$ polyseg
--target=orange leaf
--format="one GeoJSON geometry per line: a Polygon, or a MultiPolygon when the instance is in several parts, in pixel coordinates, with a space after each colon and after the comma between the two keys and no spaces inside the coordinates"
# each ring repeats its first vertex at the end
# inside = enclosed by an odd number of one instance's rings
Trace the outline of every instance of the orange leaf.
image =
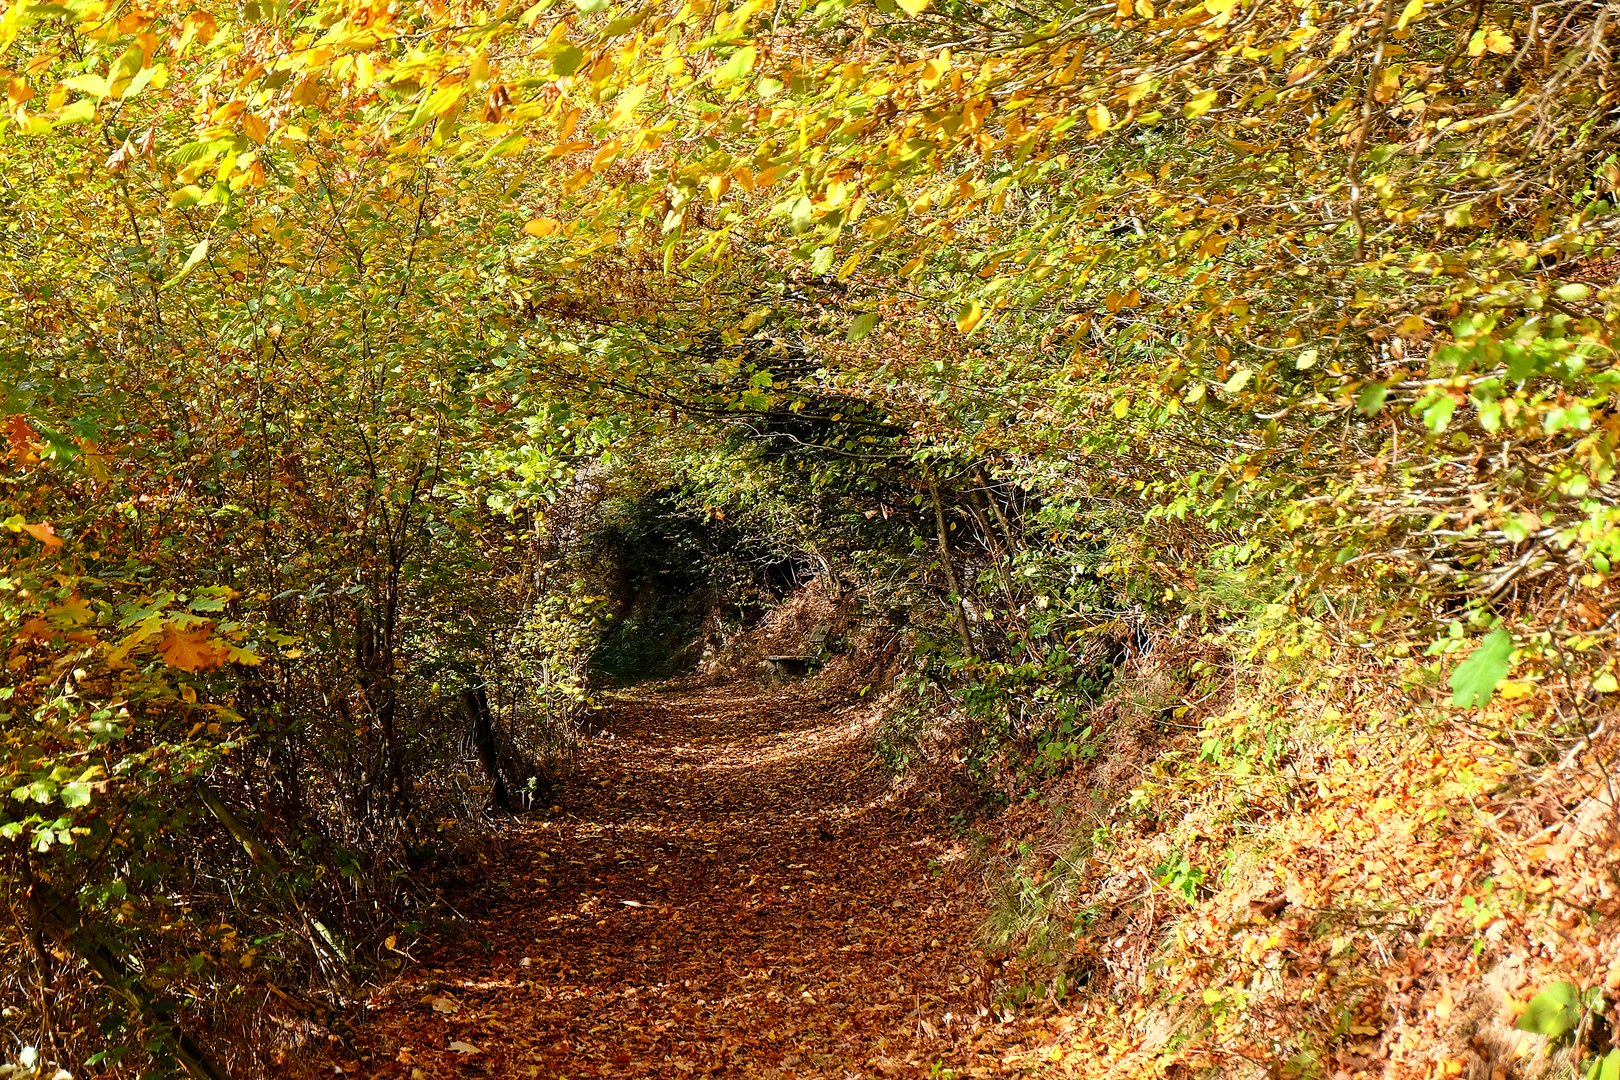
{"type": "Polygon", "coordinates": [[[63,542],[55,533],[49,522],[31,523],[24,522],[21,526],[22,530],[28,533],[44,544],[48,548],[60,547],[63,542]]]}
{"type": "Polygon", "coordinates": [[[24,416],[20,414],[13,414],[9,419],[8,429],[7,433],[10,447],[10,454],[20,464],[27,464],[37,459],[35,452],[35,432],[24,416]]]}
{"type": "Polygon", "coordinates": [[[205,670],[221,666],[226,660],[226,651],[212,640],[209,627],[205,625],[184,631],[171,626],[165,628],[159,647],[159,652],[170,666],[189,672],[205,670]]]}

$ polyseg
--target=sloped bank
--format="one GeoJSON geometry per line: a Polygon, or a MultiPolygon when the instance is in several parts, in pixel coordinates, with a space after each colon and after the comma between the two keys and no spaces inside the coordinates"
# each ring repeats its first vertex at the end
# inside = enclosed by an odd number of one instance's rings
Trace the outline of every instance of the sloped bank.
{"type": "Polygon", "coordinates": [[[1620,993],[1620,803],[1614,798],[1616,738],[1607,712],[1560,741],[1502,702],[1475,720],[1441,708],[1432,689],[1399,686],[1400,670],[1339,652],[1277,664],[1205,646],[1161,649],[1125,663],[1114,688],[1085,718],[1095,738],[1062,773],[1014,798],[1005,814],[982,825],[989,911],[983,939],[1002,967],[996,1000],[1000,1016],[1023,1016],[1023,1030],[990,1029],[985,1039],[1007,1063],[1052,1076],[1512,1077],[1607,1073],[1620,1066],[1610,1017],[1620,993]]]}

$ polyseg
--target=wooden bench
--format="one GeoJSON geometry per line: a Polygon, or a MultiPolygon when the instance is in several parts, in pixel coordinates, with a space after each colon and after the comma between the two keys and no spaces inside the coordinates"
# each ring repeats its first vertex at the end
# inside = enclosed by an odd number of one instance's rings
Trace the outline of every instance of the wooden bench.
{"type": "Polygon", "coordinates": [[[818,624],[811,632],[807,641],[810,651],[803,654],[783,655],[767,655],[764,659],[768,681],[772,686],[779,685],[787,679],[804,677],[822,660],[826,651],[830,627],[825,624],[818,624]]]}

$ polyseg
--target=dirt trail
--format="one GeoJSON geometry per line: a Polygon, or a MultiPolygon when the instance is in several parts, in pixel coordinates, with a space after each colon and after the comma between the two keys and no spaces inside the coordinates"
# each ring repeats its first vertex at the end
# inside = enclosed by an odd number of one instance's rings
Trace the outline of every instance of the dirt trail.
{"type": "Polygon", "coordinates": [[[405,977],[376,994],[362,1031],[364,1058],[348,1067],[363,1075],[391,1077],[747,1077],[774,1078],[926,1076],[962,1033],[984,999],[971,900],[934,875],[948,848],[888,801],[855,714],[798,695],[735,685],[625,698],[614,705],[549,819],[515,828],[496,839],[489,882],[472,901],[475,920],[456,937],[419,950],[405,977]]]}

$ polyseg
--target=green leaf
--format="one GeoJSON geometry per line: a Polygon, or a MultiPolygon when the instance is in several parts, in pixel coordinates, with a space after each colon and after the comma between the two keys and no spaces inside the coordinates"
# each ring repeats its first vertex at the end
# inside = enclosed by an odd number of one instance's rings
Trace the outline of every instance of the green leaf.
{"type": "Polygon", "coordinates": [[[879,322],[880,317],[877,312],[868,312],[858,316],[853,320],[845,339],[851,342],[860,341],[869,335],[879,322]]]}
{"type": "Polygon", "coordinates": [[[60,798],[64,806],[71,808],[76,808],[88,805],[91,800],[91,789],[88,783],[72,782],[63,786],[60,793],[60,798]]]}
{"type": "Polygon", "coordinates": [[[1250,368],[1240,368],[1230,376],[1223,386],[1224,392],[1228,394],[1236,394],[1242,391],[1252,378],[1254,373],[1250,368]]]}
{"type": "Polygon", "coordinates": [[[1536,351],[1516,342],[1508,341],[1502,343],[1502,352],[1506,362],[1506,370],[1509,378],[1522,383],[1534,374],[1540,366],[1540,360],[1536,351]]]}
{"type": "Polygon", "coordinates": [[[177,167],[211,158],[234,147],[234,139],[226,138],[200,140],[184,144],[167,156],[177,167]]]}
{"type": "Polygon", "coordinates": [[[1422,410],[1422,421],[1429,430],[1437,434],[1446,430],[1457,407],[1457,401],[1449,395],[1441,395],[1422,410]]]}
{"type": "Polygon", "coordinates": [[[1356,400],[1356,406],[1357,410],[1368,416],[1375,415],[1382,407],[1387,397],[1389,388],[1385,383],[1374,383],[1368,385],[1361,391],[1356,400]]]}
{"type": "Polygon", "coordinates": [[[1577,988],[1566,980],[1551,985],[1533,998],[1515,1023],[1515,1029],[1544,1035],[1555,1040],[1573,1030],[1579,1024],[1580,1014],[1577,988]]]}
{"type": "Polygon", "coordinates": [[[1506,675],[1513,648],[1513,638],[1506,630],[1498,629],[1492,631],[1457,668],[1450,677],[1449,684],[1453,692],[1452,705],[1465,708],[1483,706],[1490,698],[1496,687],[1506,675]]]}
{"type": "Polygon", "coordinates": [[[585,58],[585,51],[577,45],[569,44],[562,49],[553,59],[552,66],[554,73],[559,76],[569,76],[575,73],[581,66],[585,58]]]}
{"type": "Polygon", "coordinates": [[[757,56],[756,48],[750,45],[735,50],[724,64],[714,70],[711,76],[712,84],[718,87],[738,81],[747,76],[754,66],[757,56]]]}
{"type": "Polygon", "coordinates": [[[1620,1080],[1620,1048],[1611,1051],[1595,1063],[1588,1075],[1591,1080],[1620,1080]]]}

